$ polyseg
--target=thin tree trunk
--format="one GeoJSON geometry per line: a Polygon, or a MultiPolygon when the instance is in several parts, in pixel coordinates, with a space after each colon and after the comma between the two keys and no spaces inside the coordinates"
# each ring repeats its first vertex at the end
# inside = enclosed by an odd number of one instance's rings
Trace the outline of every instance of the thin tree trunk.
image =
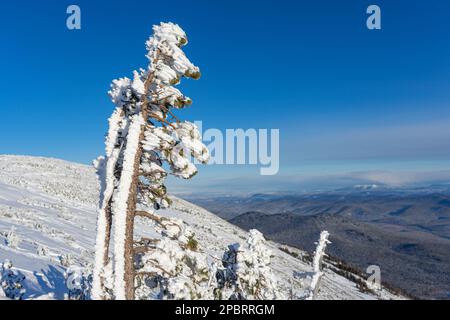
{"type": "MultiPolygon", "coordinates": [[[[106,225],[105,234],[105,250],[103,260],[103,265],[104,267],[108,264],[109,260],[109,253],[111,234],[112,223],[112,219],[111,204],[112,200],[111,198],[108,202],[108,206],[105,210],[106,225]]],[[[103,286],[103,282],[102,280],[102,284],[103,286]]]]}
{"type": "Polygon", "coordinates": [[[322,276],[324,275],[321,275],[318,280],[313,292],[312,300],[316,300],[318,299],[318,295],[320,288],[320,284],[322,280],[322,276]]]}
{"type": "MultiPolygon", "coordinates": [[[[111,201],[111,197],[108,202],[108,204],[104,211],[105,220],[105,222],[106,220],[104,233],[105,235],[104,243],[105,249],[103,257],[102,264],[103,269],[105,268],[109,261],[109,254],[110,244],[111,234],[112,222],[111,201]]],[[[100,288],[103,294],[101,297],[102,300],[105,300],[106,298],[104,294],[105,292],[104,277],[100,276],[100,288]]]]}
{"type": "Polygon", "coordinates": [[[132,119],[128,133],[127,141],[124,152],[123,167],[121,174],[120,180],[112,205],[114,229],[114,278],[115,284],[114,286],[115,298],[121,300],[134,299],[134,275],[132,247],[133,247],[133,221],[136,204],[137,181],[139,180],[139,171],[141,152],[140,148],[142,131],[144,127],[144,123],[141,114],[135,114],[132,119]]]}
{"type": "MultiPolygon", "coordinates": [[[[134,300],[134,253],[133,249],[134,223],[134,219],[136,208],[136,197],[139,178],[139,170],[142,153],[141,145],[140,144],[138,150],[136,153],[134,165],[134,171],[129,193],[128,200],[126,223],[124,256],[125,262],[125,272],[124,276],[125,286],[125,296],[127,300],[134,300]]],[[[145,126],[142,126],[139,142],[144,138],[144,130],[145,126]]]]}
{"type": "MultiPolygon", "coordinates": [[[[105,249],[102,264],[102,265],[104,269],[109,262],[109,255],[110,243],[111,235],[112,221],[111,202],[111,198],[108,202],[108,206],[105,209],[104,213],[106,222],[104,231],[105,233],[105,243],[104,241],[105,249]]],[[[105,293],[104,277],[100,277],[100,286],[103,293],[105,293]]],[[[105,295],[102,295],[102,300],[106,299],[105,295]]]]}
{"type": "Polygon", "coordinates": [[[125,269],[124,279],[125,283],[125,298],[128,300],[134,300],[135,298],[134,277],[135,279],[134,256],[133,244],[134,242],[134,221],[136,209],[137,195],[140,172],[140,165],[143,151],[142,142],[145,138],[145,129],[148,122],[148,112],[147,108],[148,104],[147,95],[151,83],[153,79],[153,72],[151,72],[144,83],[144,90],[145,94],[143,96],[141,108],[141,115],[144,120],[144,123],[141,127],[138,149],[135,156],[133,168],[134,170],[127,203],[127,209],[125,239],[124,257],[125,269]]]}

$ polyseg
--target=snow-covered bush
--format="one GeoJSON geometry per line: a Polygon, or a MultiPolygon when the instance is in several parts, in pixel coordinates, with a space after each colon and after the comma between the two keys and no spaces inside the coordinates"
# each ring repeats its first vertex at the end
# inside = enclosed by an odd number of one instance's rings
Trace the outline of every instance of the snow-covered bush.
{"type": "Polygon", "coordinates": [[[223,268],[218,268],[216,272],[216,277],[217,287],[214,293],[214,298],[218,300],[229,299],[243,299],[238,287],[237,286],[237,276],[236,272],[237,264],[237,256],[239,251],[240,245],[237,243],[228,246],[228,249],[224,253],[222,259],[222,264],[223,268]]]}
{"type": "Polygon", "coordinates": [[[213,291],[211,285],[211,278],[214,274],[211,271],[205,254],[199,251],[200,249],[191,229],[184,224],[181,220],[165,218],[154,215],[157,225],[154,229],[161,234],[161,239],[144,239],[139,243],[143,246],[138,247],[142,252],[138,254],[137,265],[137,275],[135,284],[136,288],[136,299],[175,299],[179,300],[208,299],[213,299],[213,291]]]}
{"type": "Polygon", "coordinates": [[[74,264],[75,263],[73,255],[69,253],[65,254],[61,254],[59,257],[60,262],[61,266],[66,267],[68,267],[74,264]]]}
{"type": "Polygon", "coordinates": [[[322,261],[324,256],[326,256],[325,251],[327,244],[332,243],[328,239],[329,235],[328,231],[321,231],[320,238],[317,244],[313,259],[313,271],[314,273],[311,280],[309,291],[307,299],[312,301],[318,293],[320,284],[320,280],[323,274],[322,269],[322,261]]]}
{"type": "Polygon", "coordinates": [[[14,227],[10,227],[12,228],[6,233],[6,245],[12,248],[17,248],[20,244],[21,240],[20,236],[16,233],[16,229],[14,227]]]}
{"type": "Polygon", "coordinates": [[[36,253],[40,256],[48,256],[49,252],[49,249],[45,246],[40,244],[37,246],[36,253]]]}
{"type": "Polygon", "coordinates": [[[25,277],[21,272],[13,268],[13,264],[9,260],[5,260],[2,265],[0,283],[4,294],[7,298],[15,300],[21,300],[26,291],[23,285],[25,277]]]}
{"type": "MultiPolygon", "coordinates": [[[[106,280],[105,268],[110,261],[110,242],[114,244],[113,251],[113,272],[114,276],[113,295],[115,299],[134,299],[134,252],[133,231],[137,205],[141,204],[148,208],[158,209],[168,207],[171,203],[166,191],[165,178],[169,174],[186,179],[192,178],[198,171],[193,162],[194,158],[201,162],[207,162],[209,158],[208,149],[203,145],[198,128],[192,123],[180,120],[174,115],[173,109],[182,109],[191,104],[191,100],[174,87],[184,77],[196,79],[200,78],[200,71],[185,55],[181,48],[188,43],[186,33],[177,25],[172,23],[162,23],[153,27],[153,34],[146,43],[149,62],[148,68],[133,72],[133,79],[121,78],[113,81],[109,94],[116,108],[109,120],[109,129],[106,140],[106,156],[98,158],[94,163],[101,182],[101,189],[98,214],[93,289],[93,298],[98,299],[105,299],[111,296],[106,293],[106,280]]],[[[155,213],[150,209],[149,214],[155,213]]]]}
{"type": "Polygon", "coordinates": [[[281,292],[277,288],[277,281],[271,269],[271,252],[266,245],[263,235],[256,229],[251,230],[245,246],[243,248],[238,244],[234,244],[229,246],[223,257],[223,269],[218,270],[216,276],[219,290],[216,290],[216,298],[223,299],[260,299],[264,300],[283,299],[281,292]]]}
{"type": "Polygon", "coordinates": [[[92,283],[92,273],[88,269],[75,265],[73,265],[66,269],[64,276],[65,276],[65,280],[68,291],[64,298],[70,300],[89,300],[92,283]]]}

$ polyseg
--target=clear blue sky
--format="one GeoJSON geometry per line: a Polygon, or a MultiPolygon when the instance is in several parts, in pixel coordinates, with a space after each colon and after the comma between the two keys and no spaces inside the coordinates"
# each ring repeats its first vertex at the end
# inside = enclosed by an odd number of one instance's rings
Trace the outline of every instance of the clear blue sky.
{"type": "MultiPolygon", "coordinates": [[[[190,40],[185,52],[200,67],[204,76],[198,81],[184,81],[179,88],[195,101],[182,115],[188,120],[203,120],[205,128],[279,128],[281,136],[281,175],[296,176],[370,170],[442,170],[450,168],[450,3],[446,0],[426,1],[367,1],[357,0],[335,1],[146,1],[138,0],[116,1],[48,1],[10,1],[2,4],[0,31],[2,42],[0,60],[2,96],[1,100],[0,153],[50,156],[86,163],[103,153],[103,138],[107,128],[107,120],[113,108],[106,93],[113,78],[131,75],[132,70],[147,65],[144,42],[151,33],[151,26],[162,21],[174,21],[184,28],[190,40]],[[82,30],[70,31],[66,28],[66,7],[71,4],[80,5],[82,13],[82,30]],[[380,5],[382,13],[382,30],[371,31],[366,28],[366,7],[371,4],[380,5]]],[[[256,178],[258,170],[254,167],[210,166],[195,179],[205,185],[210,177],[232,178],[241,177],[256,178]]],[[[267,182],[267,189],[277,189],[277,185],[267,182]]]]}

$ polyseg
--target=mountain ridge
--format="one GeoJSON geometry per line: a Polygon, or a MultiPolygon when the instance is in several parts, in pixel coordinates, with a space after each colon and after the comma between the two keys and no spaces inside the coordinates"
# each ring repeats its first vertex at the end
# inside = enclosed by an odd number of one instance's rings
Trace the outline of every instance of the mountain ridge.
{"type": "Polygon", "coordinates": [[[371,264],[380,265],[382,273],[382,278],[394,286],[402,289],[419,298],[435,298],[448,299],[450,295],[450,237],[450,211],[448,206],[450,195],[444,185],[431,192],[425,188],[413,192],[403,191],[368,193],[357,191],[356,195],[348,190],[339,190],[333,193],[297,195],[270,195],[242,198],[228,198],[190,199],[231,222],[245,229],[256,228],[260,230],[270,239],[306,250],[312,250],[314,233],[322,229],[330,231],[334,245],[329,247],[329,252],[364,271],[371,264]]]}

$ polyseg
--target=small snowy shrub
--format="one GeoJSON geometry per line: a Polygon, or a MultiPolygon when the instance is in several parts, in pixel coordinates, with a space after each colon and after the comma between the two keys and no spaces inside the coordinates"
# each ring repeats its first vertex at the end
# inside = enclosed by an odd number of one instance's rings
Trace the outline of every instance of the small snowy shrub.
{"type": "Polygon", "coordinates": [[[192,251],[197,251],[198,247],[198,242],[195,238],[195,235],[193,234],[188,237],[188,241],[186,245],[187,248],[192,251]]]}
{"type": "Polygon", "coordinates": [[[92,280],[92,273],[86,269],[82,267],[73,265],[68,268],[65,273],[66,285],[68,292],[66,295],[66,299],[71,300],[90,300],[90,295],[92,280]]]}
{"type": "Polygon", "coordinates": [[[218,270],[216,274],[218,289],[215,293],[215,297],[221,299],[252,299],[270,300],[283,298],[277,287],[277,282],[272,272],[271,266],[271,251],[267,248],[263,234],[256,230],[251,230],[245,246],[242,249],[239,244],[230,245],[224,254],[222,262],[224,269],[218,270]]]}
{"type": "Polygon", "coordinates": [[[212,299],[213,290],[210,286],[212,274],[204,253],[200,252],[200,249],[192,231],[181,220],[158,217],[160,224],[155,230],[161,234],[162,238],[152,240],[152,245],[150,245],[140,247],[146,250],[137,256],[137,262],[136,267],[138,276],[135,282],[137,299],[173,299],[177,300],[212,299]]]}
{"type": "Polygon", "coordinates": [[[46,246],[39,244],[37,248],[36,253],[40,256],[48,256],[49,252],[48,248],[46,246]]]}
{"type": "Polygon", "coordinates": [[[19,271],[14,269],[12,264],[10,260],[6,260],[2,265],[1,273],[1,277],[0,281],[2,289],[6,297],[15,300],[21,300],[26,291],[23,285],[24,279],[25,281],[25,276],[19,271]]]}
{"type": "Polygon", "coordinates": [[[59,258],[61,266],[66,267],[68,267],[74,264],[74,260],[73,256],[69,253],[70,254],[63,254],[59,256],[59,258]]]}
{"type": "Polygon", "coordinates": [[[6,245],[12,248],[16,248],[20,245],[21,239],[19,236],[18,234],[17,236],[16,229],[13,227],[7,232],[6,237],[6,245]]]}

